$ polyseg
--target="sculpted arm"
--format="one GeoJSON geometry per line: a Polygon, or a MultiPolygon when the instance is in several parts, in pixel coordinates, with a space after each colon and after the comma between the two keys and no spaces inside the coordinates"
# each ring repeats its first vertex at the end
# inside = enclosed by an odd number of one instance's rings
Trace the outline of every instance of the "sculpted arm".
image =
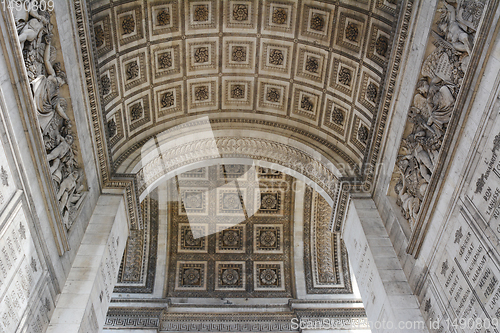
{"type": "Polygon", "coordinates": [[[50,57],[51,47],[50,49],[51,43],[49,39],[48,42],[45,48],[44,57],[44,62],[47,72],[47,77],[50,76],[55,76],[55,71],[51,63],[50,62],[50,57]]]}
{"type": "Polygon", "coordinates": [[[443,3],[450,15],[450,22],[455,22],[456,20],[456,12],[454,7],[446,2],[445,0],[443,3]]]}

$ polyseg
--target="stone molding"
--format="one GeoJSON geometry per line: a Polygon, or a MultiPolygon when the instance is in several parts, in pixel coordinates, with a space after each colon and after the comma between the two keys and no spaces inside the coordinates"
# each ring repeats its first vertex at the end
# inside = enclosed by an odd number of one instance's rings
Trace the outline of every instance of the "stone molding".
{"type": "Polygon", "coordinates": [[[138,194],[141,195],[162,176],[183,166],[202,160],[223,157],[237,157],[272,162],[298,172],[312,180],[317,184],[335,201],[338,194],[338,179],[325,165],[307,153],[294,147],[269,140],[250,138],[243,138],[235,139],[231,137],[219,137],[199,140],[182,144],[165,152],[152,160],[141,168],[136,175],[138,194]]]}
{"type": "Polygon", "coordinates": [[[348,294],[352,293],[352,288],[350,280],[350,272],[348,262],[347,252],[338,233],[329,233],[330,229],[330,221],[331,209],[326,202],[318,193],[313,191],[310,187],[306,187],[304,202],[304,264],[306,280],[307,294],[348,294]]]}
{"type": "Polygon", "coordinates": [[[343,308],[329,309],[318,309],[313,311],[299,310],[276,313],[241,313],[236,316],[232,315],[208,313],[201,313],[186,315],[186,313],[171,313],[166,310],[157,308],[130,310],[115,308],[110,308],[106,321],[105,328],[115,329],[120,328],[138,329],[143,328],[157,328],[161,332],[198,332],[202,331],[209,332],[294,332],[299,330],[292,325],[292,318],[297,323],[301,320],[320,320],[324,318],[338,319],[339,328],[349,328],[351,324],[367,325],[366,312],[362,309],[343,308]]]}

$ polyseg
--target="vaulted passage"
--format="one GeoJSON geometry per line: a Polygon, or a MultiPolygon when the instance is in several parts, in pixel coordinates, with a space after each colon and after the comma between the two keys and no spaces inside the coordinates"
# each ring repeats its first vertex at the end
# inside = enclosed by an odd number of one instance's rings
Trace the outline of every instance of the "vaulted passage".
{"type": "Polygon", "coordinates": [[[152,2],[134,1],[92,2],[91,8],[101,93],[113,166],[118,172],[126,172],[121,162],[151,137],[174,126],[208,114],[211,125],[220,130],[245,129],[266,133],[280,132],[324,153],[332,162],[343,166],[346,176],[356,174],[366,153],[381,94],[385,67],[391,53],[390,36],[395,26],[396,4],[391,1],[378,1],[375,5],[359,2],[332,3],[327,1],[281,2],[239,1],[186,1],[152,2]]]}
{"type": "Polygon", "coordinates": [[[500,176],[498,158],[500,131],[500,74],[499,0],[29,0],[0,2],[0,333],[257,332],[500,332],[500,176]]]}

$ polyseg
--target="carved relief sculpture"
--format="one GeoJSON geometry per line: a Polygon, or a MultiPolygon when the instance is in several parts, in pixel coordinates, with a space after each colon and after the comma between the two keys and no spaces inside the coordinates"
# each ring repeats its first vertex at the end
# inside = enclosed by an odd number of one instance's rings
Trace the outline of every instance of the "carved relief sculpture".
{"type": "Polygon", "coordinates": [[[65,73],[62,69],[60,63],[56,62],[57,50],[52,44],[53,34],[53,26],[50,22],[51,15],[49,11],[34,10],[32,6],[21,6],[21,11],[13,11],[16,26],[34,99],[35,111],[47,158],[57,201],[65,227],[69,230],[76,216],[78,210],[85,196],[84,190],[85,188],[83,171],[77,160],[76,136],[72,129],[74,124],[67,113],[68,103],[66,99],[61,96],[60,88],[67,83],[65,73]]]}
{"type": "Polygon", "coordinates": [[[460,13],[468,12],[467,8],[471,6],[484,8],[484,4],[479,1],[458,1],[458,4],[451,1],[441,1],[431,37],[433,49],[422,65],[421,74],[408,116],[406,135],[402,140],[394,174],[395,180],[394,191],[397,196],[397,203],[401,208],[403,215],[409,222],[413,230],[429,183],[436,165],[443,140],[445,134],[454,109],[456,99],[462,85],[463,79],[469,63],[475,34],[478,27],[478,22],[469,21],[466,17],[474,20],[477,16],[457,15],[457,9],[460,13]]]}

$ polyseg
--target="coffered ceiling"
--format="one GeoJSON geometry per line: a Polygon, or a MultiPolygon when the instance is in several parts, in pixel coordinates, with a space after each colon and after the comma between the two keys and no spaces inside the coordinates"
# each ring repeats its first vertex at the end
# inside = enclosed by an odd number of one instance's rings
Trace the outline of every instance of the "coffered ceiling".
{"type": "Polygon", "coordinates": [[[382,92],[385,67],[391,52],[391,35],[397,8],[394,0],[338,1],[300,1],[246,0],[126,1],[97,0],[90,3],[99,83],[110,158],[116,171],[124,160],[150,138],[174,126],[208,115],[212,125],[220,129],[250,129],[292,137],[314,148],[319,147],[327,155],[352,167],[362,163],[371,136],[382,92]],[[331,145],[325,149],[324,141],[331,145]]]}
{"type": "MultiPolygon", "coordinates": [[[[168,298],[174,303],[182,302],[182,298],[266,298],[297,298],[297,289],[306,288],[302,293],[313,294],[336,294],[353,295],[346,251],[339,233],[330,233],[331,208],[323,197],[309,187],[296,191],[299,186],[294,178],[273,169],[235,164],[221,164],[189,170],[159,185],[142,203],[144,229],[140,230],[131,230],[114,292],[132,295],[131,301],[147,294],[168,298]],[[163,268],[160,259],[163,255],[169,258],[163,268]],[[303,248],[294,248],[294,244],[303,244],[303,248]],[[297,221],[303,221],[303,226],[297,225],[297,221]]],[[[330,297],[333,302],[338,298],[330,297]]]]}

